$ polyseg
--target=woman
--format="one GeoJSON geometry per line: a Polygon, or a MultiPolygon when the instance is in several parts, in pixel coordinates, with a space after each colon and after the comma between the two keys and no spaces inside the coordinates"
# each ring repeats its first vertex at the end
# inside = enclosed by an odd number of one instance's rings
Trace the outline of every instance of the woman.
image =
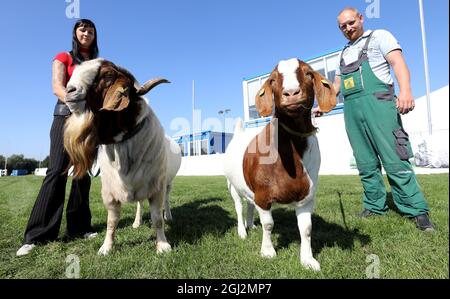
{"type": "MultiPolygon", "coordinates": [[[[97,34],[94,22],[86,19],[79,19],[73,28],[72,51],[59,53],[53,60],[52,71],[52,89],[58,100],[54,112],[54,117],[50,134],[50,156],[49,167],[29,219],[24,235],[24,242],[22,247],[17,251],[16,256],[28,255],[36,245],[56,240],[58,235],[63,213],[67,175],[66,170],[69,164],[69,158],[64,149],[63,142],[64,123],[70,112],[64,102],[66,94],[66,85],[70,78],[75,67],[84,61],[98,57],[97,34]]],[[[65,238],[69,239],[79,237],[89,238],[95,236],[91,224],[91,215],[89,205],[89,193],[91,182],[89,174],[81,179],[73,180],[66,212],[67,227],[65,238]]]]}

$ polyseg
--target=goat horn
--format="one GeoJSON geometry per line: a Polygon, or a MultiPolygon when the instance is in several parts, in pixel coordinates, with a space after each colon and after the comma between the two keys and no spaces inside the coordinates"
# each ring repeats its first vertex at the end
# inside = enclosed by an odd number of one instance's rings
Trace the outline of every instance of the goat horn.
{"type": "Polygon", "coordinates": [[[155,78],[148,81],[142,86],[137,89],[137,94],[139,95],[143,95],[147,93],[153,88],[158,85],[162,83],[169,83],[171,82],[166,79],[162,78],[155,78]]]}

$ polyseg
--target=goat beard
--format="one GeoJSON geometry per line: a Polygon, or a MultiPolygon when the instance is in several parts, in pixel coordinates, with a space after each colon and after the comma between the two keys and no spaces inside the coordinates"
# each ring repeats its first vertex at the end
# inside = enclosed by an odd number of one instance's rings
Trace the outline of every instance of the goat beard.
{"type": "Polygon", "coordinates": [[[64,132],[64,146],[70,158],[70,162],[73,166],[73,178],[78,179],[84,176],[91,168],[96,158],[97,154],[98,138],[94,120],[94,115],[91,111],[87,111],[80,114],[72,114],[66,121],[64,132]]]}

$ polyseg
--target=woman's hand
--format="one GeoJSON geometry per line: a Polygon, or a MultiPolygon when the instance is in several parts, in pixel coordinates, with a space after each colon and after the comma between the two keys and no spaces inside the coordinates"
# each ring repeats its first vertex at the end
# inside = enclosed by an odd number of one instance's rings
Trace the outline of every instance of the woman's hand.
{"type": "Polygon", "coordinates": [[[52,66],[52,86],[53,92],[58,98],[59,99],[64,102],[66,95],[65,81],[66,79],[66,69],[65,65],[61,62],[57,60],[54,60],[52,66]]]}

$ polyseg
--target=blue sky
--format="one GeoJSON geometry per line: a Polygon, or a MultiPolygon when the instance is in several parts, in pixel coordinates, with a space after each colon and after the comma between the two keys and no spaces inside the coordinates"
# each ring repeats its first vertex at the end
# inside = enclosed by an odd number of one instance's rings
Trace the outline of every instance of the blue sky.
{"type": "MultiPolygon", "coordinates": [[[[339,48],[347,42],[336,26],[336,15],[344,6],[354,6],[364,13],[367,7],[375,2],[379,3],[380,18],[366,18],[365,29],[383,28],[391,31],[401,43],[412,76],[411,80],[414,97],[425,95],[425,90],[418,0],[353,0],[345,1],[325,0],[321,1],[285,0],[171,0],[167,1],[139,0],[118,1],[104,0],[80,0],[80,17],[92,19],[97,25],[100,56],[130,70],[141,83],[157,75],[169,79],[172,84],[159,86],[147,94],[151,104],[169,135],[177,133],[179,128],[170,129],[173,120],[179,118],[192,119],[192,80],[195,80],[195,108],[201,110],[201,118],[220,118],[217,112],[222,109],[231,109],[230,118],[243,117],[242,78],[269,73],[279,60],[294,57],[305,59],[339,48]]],[[[71,4],[61,0],[31,1],[1,0],[0,5],[2,16],[0,20],[1,30],[0,81],[3,85],[0,100],[0,155],[23,154],[29,158],[42,159],[49,154],[49,133],[55,101],[51,88],[51,61],[58,52],[70,50],[72,28],[76,20],[66,17],[66,8],[71,4]]],[[[431,85],[431,91],[448,85],[449,51],[449,0],[424,0],[431,85]]]]}

